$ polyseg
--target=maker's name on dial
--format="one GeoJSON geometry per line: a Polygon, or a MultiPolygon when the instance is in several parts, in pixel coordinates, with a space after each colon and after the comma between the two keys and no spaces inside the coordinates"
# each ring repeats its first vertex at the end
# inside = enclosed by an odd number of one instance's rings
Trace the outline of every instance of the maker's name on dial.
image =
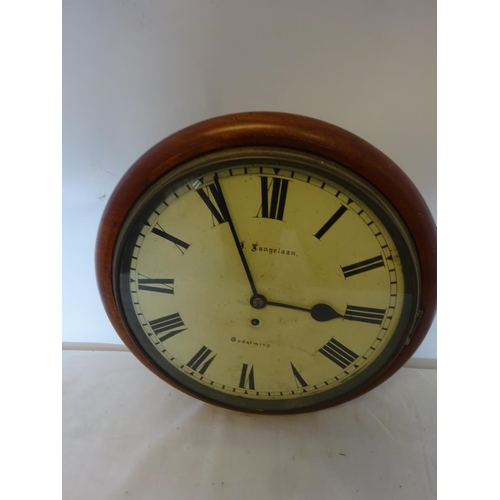
{"type": "Polygon", "coordinates": [[[272,254],[276,254],[288,256],[293,256],[298,257],[298,255],[295,251],[278,247],[263,246],[258,243],[259,242],[251,243],[249,248],[244,241],[240,241],[241,248],[246,249],[250,248],[251,252],[262,252],[272,254]]]}

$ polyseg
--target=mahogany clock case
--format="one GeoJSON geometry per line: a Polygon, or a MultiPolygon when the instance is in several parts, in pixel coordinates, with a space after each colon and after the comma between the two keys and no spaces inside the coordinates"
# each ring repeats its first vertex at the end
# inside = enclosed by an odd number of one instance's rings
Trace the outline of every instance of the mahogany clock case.
{"type": "Polygon", "coordinates": [[[436,228],[431,214],[421,195],[403,171],[386,156],[362,139],[336,126],[310,118],[282,113],[256,112],[234,114],[207,120],[182,130],[163,140],[141,157],[129,170],[118,184],[104,211],[99,230],[96,249],[96,269],[98,286],[105,309],[115,329],[125,344],[144,365],[162,379],[193,396],[208,402],[233,409],[263,413],[293,413],[316,410],[338,404],[357,397],[379,385],[406,363],[422,342],[434,318],[436,307],[436,228]],[[409,235],[419,267],[411,281],[419,298],[418,311],[408,311],[407,314],[418,318],[418,324],[412,325],[411,339],[401,343],[388,359],[382,359],[371,376],[354,389],[332,399],[320,398],[308,406],[294,405],[276,410],[272,406],[260,405],[237,408],[229,402],[215,401],[210,396],[191,389],[166,373],[153,361],[154,357],[135,338],[130,332],[117,296],[114,261],[122,227],[132,208],[161,178],[188,163],[210,155],[232,157],[240,149],[246,155],[252,154],[252,147],[256,155],[269,150],[283,151],[290,157],[312,156],[331,161],[354,173],[378,191],[402,220],[409,235]]]}

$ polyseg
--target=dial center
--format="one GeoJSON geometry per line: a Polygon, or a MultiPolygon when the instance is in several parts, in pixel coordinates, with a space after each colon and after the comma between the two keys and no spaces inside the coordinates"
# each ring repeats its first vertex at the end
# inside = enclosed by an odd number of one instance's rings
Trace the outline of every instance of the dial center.
{"type": "Polygon", "coordinates": [[[266,297],[260,294],[255,294],[257,295],[252,296],[250,300],[250,304],[253,308],[257,309],[261,309],[265,307],[267,305],[267,301],[266,297]]]}

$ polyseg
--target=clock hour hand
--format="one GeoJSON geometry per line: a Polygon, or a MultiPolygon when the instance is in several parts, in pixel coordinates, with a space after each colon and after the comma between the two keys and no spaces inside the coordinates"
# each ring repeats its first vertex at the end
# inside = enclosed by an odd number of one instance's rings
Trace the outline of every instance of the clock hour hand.
{"type": "Polygon", "coordinates": [[[240,244],[240,241],[237,234],[224,197],[217,174],[215,174],[214,179],[214,183],[217,189],[219,196],[218,202],[221,209],[225,218],[229,225],[234,241],[244,268],[251,288],[254,296],[258,295],[249,267],[240,244]]]}
{"type": "Polygon", "coordinates": [[[320,303],[315,305],[311,309],[275,302],[271,302],[267,301],[266,305],[281,307],[308,312],[310,313],[312,318],[317,321],[322,322],[345,317],[336,311],[331,307],[329,305],[320,303]]]}

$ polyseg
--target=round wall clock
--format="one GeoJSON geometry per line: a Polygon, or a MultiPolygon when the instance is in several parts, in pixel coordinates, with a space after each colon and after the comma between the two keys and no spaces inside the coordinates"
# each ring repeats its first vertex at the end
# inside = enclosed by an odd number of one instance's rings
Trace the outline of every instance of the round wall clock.
{"type": "Polygon", "coordinates": [[[341,128],[313,119],[289,114],[260,112],[235,114],[208,120],[175,133],[144,154],[121,179],[106,207],[99,229],[96,258],[98,285],[107,314],[121,339],[141,362],[164,381],[201,400],[235,410],[266,413],[298,413],[337,405],[370,391],[396,372],[413,354],[426,335],[436,310],[436,229],[431,214],[418,191],[401,169],[373,146],[341,128]]]}

